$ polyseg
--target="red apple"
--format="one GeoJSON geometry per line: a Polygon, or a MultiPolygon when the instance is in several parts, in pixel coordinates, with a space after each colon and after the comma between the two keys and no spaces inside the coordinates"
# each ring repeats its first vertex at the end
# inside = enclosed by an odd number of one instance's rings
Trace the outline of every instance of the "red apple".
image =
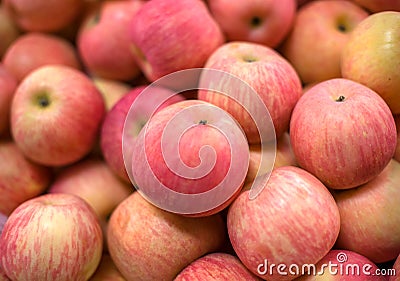
{"type": "Polygon", "coordinates": [[[303,268],[311,270],[306,274],[299,278],[295,279],[297,281],[321,281],[325,280],[338,281],[384,281],[388,279],[383,275],[379,275],[380,271],[377,265],[364,256],[352,251],[333,249],[316,264],[303,268]]]}
{"type": "Polygon", "coordinates": [[[0,146],[0,213],[8,215],[19,205],[25,201],[39,195],[44,192],[51,182],[51,171],[47,168],[27,160],[15,144],[14,142],[8,141],[1,141],[0,146]]]}
{"type": "Polygon", "coordinates": [[[9,278],[13,280],[52,280],[56,281],[87,280],[94,273],[101,259],[103,240],[101,229],[93,209],[82,199],[76,196],[68,194],[47,194],[32,199],[21,204],[9,217],[0,236],[0,258],[3,269],[9,278]]]}
{"type": "Polygon", "coordinates": [[[36,33],[26,33],[17,38],[6,51],[3,58],[3,63],[6,69],[16,77],[18,81],[22,81],[30,72],[42,66],[52,64],[59,64],[69,66],[78,69],[80,68],[80,63],[75,50],[72,44],[63,38],[50,34],[36,33]]]}
{"type": "Polygon", "coordinates": [[[218,25],[210,14],[208,9],[204,1],[198,0],[175,0],[172,6],[169,0],[155,0],[151,1],[147,1],[139,10],[131,22],[130,27],[130,34],[132,42],[132,47],[137,63],[148,80],[152,82],[166,75],[180,70],[192,68],[203,67],[207,59],[214,50],[223,43],[224,39],[222,32],[218,25]]]}
{"type": "Polygon", "coordinates": [[[70,67],[59,65],[48,65],[35,70],[20,83],[15,93],[11,108],[11,129],[14,140],[23,153],[30,159],[44,165],[55,166],[61,166],[70,164],[79,160],[89,153],[95,142],[105,112],[103,98],[91,80],[83,73],[70,67]]]}
{"type": "Polygon", "coordinates": [[[290,137],[293,151],[300,166],[313,174],[329,187],[336,189],[346,189],[355,187],[370,181],[382,171],[394,155],[396,144],[396,129],[394,119],[389,108],[382,98],[375,92],[367,87],[353,81],[341,78],[323,81],[310,89],[300,98],[292,114],[290,126],[290,137]]]}
{"type": "Polygon", "coordinates": [[[399,275],[400,269],[400,253],[399,255],[396,259],[391,269],[391,276],[389,277],[389,281],[399,281],[400,279],[400,273],[399,275]]]}
{"type": "Polygon", "coordinates": [[[136,1],[102,1],[98,8],[87,15],[79,30],[76,43],[84,65],[89,73],[95,76],[111,79],[127,81],[136,77],[139,73],[139,69],[136,63],[130,48],[129,25],[138,10],[146,1],[134,0],[136,1]]]}
{"type": "Polygon", "coordinates": [[[400,215],[396,208],[400,203],[400,194],[398,190],[398,183],[400,179],[400,163],[392,159],[382,172],[374,179],[358,188],[334,193],[341,217],[341,227],[339,236],[336,245],[337,247],[354,251],[365,256],[376,263],[383,263],[395,259],[400,252],[400,229],[398,226],[400,223],[400,215]]]}
{"type": "Polygon", "coordinates": [[[325,186],[313,175],[298,167],[285,166],[272,170],[269,180],[264,183],[264,188],[255,199],[251,200],[249,196],[249,191],[245,191],[233,202],[228,211],[227,224],[230,241],[236,253],[245,266],[252,272],[265,280],[291,280],[300,275],[289,271],[289,265],[294,264],[299,265],[316,263],[326,255],[333,246],[339,233],[340,220],[339,212],[333,197],[325,186]]]}
{"type": "Polygon", "coordinates": [[[400,11],[400,2],[397,0],[351,0],[354,2],[364,8],[368,10],[372,13],[376,13],[384,11],[400,11]]]}
{"type": "Polygon", "coordinates": [[[131,85],[128,84],[117,80],[94,77],[93,82],[100,92],[102,94],[107,112],[124,96],[132,89],[131,85]]]}
{"type": "Polygon", "coordinates": [[[59,172],[56,176],[49,189],[49,193],[67,193],[77,195],[86,201],[94,210],[97,215],[101,218],[107,218],[120,202],[121,202],[133,192],[134,188],[130,185],[118,179],[103,160],[91,158],[89,158],[72,165],[59,172]]]}
{"type": "Polygon", "coordinates": [[[288,34],[293,24],[296,11],[296,0],[285,0],[281,1],[265,0],[252,0],[254,1],[242,0],[231,1],[227,0],[209,0],[208,3],[210,11],[229,41],[244,41],[258,43],[274,48],[278,46],[288,34]]]}
{"type": "Polygon", "coordinates": [[[10,113],[11,103],[16,89],[18,84],[18,82],[14,76],[0,63],[0,136],[9,135],[10,121],[10,113]]]}
{"type": "Polygon", "coordinates": [[[208,253],[218,251],[224,243],[226,236],[224,222],[219,214],[201,218],[190,218],[164,211],[147,202],[138,192],[134,192],[131,196],[124,200],[116,209],[110,218],[108,230],[108,245],[110,254],[117,268],[127,280],[172,280],[183,269],[193,261],[208,253]]]}
{"type": "MultiPolygon", "coordinates": [[[[274,50],[265,46],[253,43],[245,42],[231,42],[223,45],[216,50],[208,59],[205,67],[225,72],[237,77],[252,87],[258,95],[257,97],[248,96],[248,92],[233,87],[229,88],[230,96],[219,94],[213,91],[199,91],[198,98],[216,105],[230,113],[240,124],[244,130],[250,144],[256,143],[260,142],[259,130],[253,120],[255,113],[260,110],[256,98],[261,99],[268,110],[275,128],[276,137],[279,138],[284,132],[288,130],[290,117],[293,108],[300,96],[302,91],[301,82],[294,68],[281,56],[274,50]],[[247,101],[249,105],[245,106],[231,98],[235,95],[238,97],[242,97],[243,101],[247,101]]],[[[210,79],[210,85],[217,83],[224,84],[226,79],[232,79],[226,75],[218,79],[210,79]]],[[[270,122],[268,117],[263,115],[264,123],[270,122]]],[[[205,81],[203,86],[208,86],[205,81]]]]}
{"type": "Polygon", "coordinates": [[[298,9],[292,29],[286,38],[280,50],[285,58],[287,58],[297,71],[303,83],[311,83],[341,77],[340,61],[343,48],[349,40],[352,30],[364,19],[369,15],[363,8],[349,1],[343,0],[326,1],[320,0],[318,1],[312,1],[302,6],[298,9]]]}
{"type": "Polygon", "coordinates": [[[396,36],[400,26],[400,12],[390,11],[372,14],[357,25],[353,31],[349,40],[343,50],[341,62],[341,71],[343,77],[360,83],[365,85],[381,95],[391,109],[392,113],[396,114],[400,113],[400,97],[398,93],[400,90],[400,74],[397,66],[395,62],[400,60],[400,38],[396,36]]]}
{"type": "Polygon", "coordinates": [[[0,4],[0,37],[2,38],[0,42],[0,58],[2,58],[4,54],[10,45],[19,37],[21,32],[20,31],[15,22],[11,17],[4,7],[4,5],[0,4]]]}
{"type": "Polygon", "coordinates": [[[20,28],[27,31],[51,32],[60,30],[73,22],[77,17],[82,7],[83,0],[65,0],[61,1],[57,0],[3,0],[2,3],[10,13],[20,28]]]}
{"type": "Polygon", "coordinates": [[[187,215],[209,215],[220,211],[231,202],[242,188],[247,171],[249,158],[248,144],[243,132],[234,119],[221,109],[211,104],[197,100],[187,100],[170,105],[162,109],[151,117],[132,144],[132,175],[134,183],[139,192],[154,204],[164,210],[187,215]]]}
{"type": "Polygon", "coordinates": [[[92,277],[91,276],[90,281],[126,281],[126,280],[119,271],[115,265],[110,255],[108,254],[103,254],[101,261],[96,271],[92,277]]]}
{"type": "Polygon", "coordinates": [[[180,95],[174,95],[174,92],[165,88],[156,86],[136,86],[127,93],[119,100],[115,104],[106,115],[102,125],[100,138],[101,150],[105,159],[111,170],[119,176],[119,177],[127,182],[131,182],[127,173],[123,155],[123,135],[125,123],[129,112],[134,102],[140,103],[138,113],[138,118],[127,130],[127,135],[129,138],[133,138],[137,136],[139,132],[153,112],[156,111],[158,105],[157,100],[165,100],[160,106],[160,109],[170,104],[184,100],[184,98],[180,95]],[[147,97],[139,100],[138,98],[144,90],[147,97]]]}
{"type": "Polygon", "coordinates": [[[255,281],[262,280],[250,272],[241,262],[237,257],[226,253],[216,252],[204,256],[196,260],[185,268],[175,277],[174,281],[212,281],[216,280],[223,281],[255,281]]]}

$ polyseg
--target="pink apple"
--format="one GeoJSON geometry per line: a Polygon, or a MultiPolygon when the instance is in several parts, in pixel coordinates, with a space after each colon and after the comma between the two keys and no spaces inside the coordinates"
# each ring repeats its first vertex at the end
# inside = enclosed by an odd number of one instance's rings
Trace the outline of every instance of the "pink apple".
{"type": "Polygon", "coordinates": [[[127,280],[141,280],[145,281],[162,280],[172,280],[183,269],[192,262],[206,254],[217,251],[222,247],[226,238],[224,222],[219,214],[201,218],[190,218],[164,211],[147,202],[138,192],[134,192],[131,196],[124,200],[116,209],[110,218],[108,230],[108,245],[110,254],[117,268],[127,280]]]}
{"type": "Polygon", "coordinates": [[[382,171],[394,155],[397,139],[395,123],[389,108],[382,98],[375,92],[367,87],[353,81],[341,78],[323,81],[310,89],[300,98],[292,114],[290,126],[290,136],[292,147],[298,163],[301,167],[313,174],[329,187],[336,189],[346,189],[355,187],[370,181],[382,171]]]}
{"type": "Polygon", "coordinates": [[[220,28],[211,15],[205,3],[200,0],[175,0],[172,6],[169,0],[155,0],[151,1],[147,1],[139,10],[131,22],[130,27],[130,34],[132,42],[132,47],[137,63],[148,80],[152,82],[166,75],[180,70],[192,68],[203,67],[207,59],[214,50],[223,43],[224,37],[220,28]]]}
{"type": "Polygon", "coordinates": [[[400,11],[400,2],[397,0],[351,0],[354,2],[364,8],[368,10],[372,13],[375,13],[385,11],[400,11]]]}
{"type": "MultiPolygon", "coordinates": [[[[237,77],[250,85],[257,93],[269,111],[275,130],[276,137],[278,138],[288,129],[289,125],[290,116],[294,106],[301,95],[302,89],[301,82],[294,68],[280,55],[274,50],[268,47],[258,44],[246,42],[229,42],[218,48],[208,59],[204,67],[226,72],[237,77]]],[[[250,144],[256,143],[260,142],[259,132],[251,116],[252,112],[259,110],[253,101],[254,97],[251,98],[253,108],[245,108],[239,103],[227,96],[213,91],[206,91],[200,90],[198,96],[199,99],[209,102],[218,106],[229,112],[240,124],[244,130],[250,144]],[[250,114],[245,110],[250,110],[250,114]]],[[[224,80],[219,81],[211,80],[210,83],[219,83],[223,84],[224,80]]],[[[239,91],[238,95],[243,95],[248,93],[240,94],[240,89],[230,89],[233,91],[239,91]]]]}
{"type": "Polygon", "coordinates": [[[57,0],[3,0],[2,3],[10,13],[20,28],[25,31],[51,32],[60,30],[73,22],[77,17],[84,1],[80,0],[65,0],[61,1],[57,0]]]}
{"type": "Polygon", "coordinates": [[[76,43],[84,65],[92,75],[104,78],[127,81],[136,77],[139,73],[139,69],[136,63],[130,48],[129,25],[138,10],[146,1],[134,0],[136,1],[103,1],[98,8],[87,15],[79,30],[76,43]]]}
{"type": "Polygon", "coordinates": [[[391,273],[392,273],[390,277],[389,276],[389,281],[399,281],[400,279],[400,253],[399,255],[394,262],[393,267],[392,265],[391,273]]]}
{"type": "Polygon", "coordinates": [[[376,263],[381,263],[389,261],[396,258],[400,252],[400,229],[398,226],[400,223],[400,215],[396,208],[400,203],[400,195],[398,191],[398,182],[400,179],[400,163],[392,159],[382,172],[375,178],[366,184],[354,189],[338,192],[334,194],[341,216],[341,227],[339,236],[336,244],[338,248],[351,250],[363,255],[376,263]]]}
{"type": "Polygon", "coordinates": [[[51,182],[51,170],[45,167],[34,163],[26,159],[14,142],[8,141],[0,141],[0,148],[0,213],[8,215],[19,205],[25,201],[39,195],[45,191],[51,182]]]}
{"type": "Polygon", "coordinates": [[[400,114],[400,98],[398,94],[400,90],[400,75],[397,66],[394,62],[400,60],[400,39],[396,36],[400,26],[400,12],[390,11],[372,14],[357,25],[353,31],[349,40],[343,50],[341,62],[341,71],[343,77],[363,84],[375,91],[384,99],[389,106],[393,114],[400,114]]]}
{"type": "Polygon", "coordinates": [[[397,141],[395,153],[393,157],[396,160],[400,162],[400,113],[399,115],[395,115],[394,118],[396,126],[397,136],[397,141]]]}
{"type": "Polygon", "coordinates": [[[296,11],[296,0],[285,0],[281,1],[265,0],[257,0],[253,1],[243,0],[232,1],[226,0],[209,0],[208,3],[210,11],[229,41],[244,41],[258,43],[274,48],[278,46],[287,35],[292,27],[296,11]]]}
{"type": "Polygon", "coordinates": [[[170,105],[160,110],[148,121],[132,144],[132,176],[136,187],[146,198],[159,207],[172,212],[188,215],[201,216],[209,215],[218,212],[224,208],[236,197],[243,185],[247,171],[249,158],[248,145],[245,135],[234,119],[217,107],[208,103],[197,100],[187,100],[170,105]]]}
{"type": "Polygon", "coordinates": [[[101,150],[105,160],[113,172],[117,174],[120,178],[130,183],[130,180],[126,170],[123,154],[123,134],[125,122],[132,105],[135,101],[138,102],[145,99],[137,99],[146,88],[145,94],[149,96],[141,105],[137,114],[141,116],[131,129],[129,127],[129,136],[133,138],[137,136],[144,125],[153,112],[156,111],[157,103],[157,99],[167,99],[160,107],[160,109],[170,104],[184,100],[183,96],[174,94],[173,92],[165,88],[154,86],[147,88],[147,86],[136,86],[123,96],[109,111],[106,115],[102,125],[100,138],[101,150]],[[169,98],[172,94],[173,96],[169,98]]]}
{"type": "Polygon", "coordinates": [[[298,166],[290,143],[290,138],[289,133],[285,132],[277,141],[276,146],[271,143],[266,144],[262,147],[258,144],[250,145],[250,153],[249,166],[246,178],[245,183],[249,183],[254,181],[255,177],[270,172],[271,165],[269,161],[262,162],[260,157],[266,157],[274,161],[272,165],[274,169],[275,168],[286,166],[298,166]],[[263,166],[259,165],[263,162],[263,166]]]}
{"type": "Polygon", "coordinates": [[[4,54],[10,45],[19,37],[21,32],[20,31],[15,22],[8,13],[4,7],[5,6],[0,4],[0,37],[2,38],[0,42],[0,58],[2,58],[4,54]]]}
{"type": "Polygon", "coordinates": [[[204,256],[194,261],[180,272],[173,281],[212,281],[216,280],[223,281],[255,281],[262,280],[250,272],[241,262],[237,257],[226,253],[216,252],[204,256]]]}
{"type": "Polygon", "coordinates": [[[42,33],[26,33],[17,38],[7,50],[3,58],[3,63],[6,69],[16,77],[18,81],[22,80],[32,71],[42,66],[52,64],[59,64],[64,65],[78,69],[80,69],[80,63],[75,50],[71,43],[60,37],[54,35],[42,33]]]}
{"type": "Polygon", "coordinates": [[[352,30],[364,19],[369,15],[365,10],[350,1],[342,0],[325,1],[320,0],[318,1],[312,1],[300,7],[296,14],[295,20],[291,31],[286,38],[280,50],[285,58],[287,58],[297,71],[303,83],[309,83],[321,81],[334,78],[341,78],[340,62],[342,50],[348,41],[352,30]]]}
{"type": "Polygon", "coordinates": [[[102,94],[107,112],[125,95],[132,89],[132,86],[127,83],[122,82],[117,80],[95,77],[94,79],[93,77],[93,82],[100,92],[102,94]]]}
{"type": "Polygon", "coordinates": [[[91,276],[90,281],[126,281],[126,280],[119,271],[115,265],[110,255],[108,254],[103,254],[101,261],[96,271],[92,277],[91,276]]]}
{"type": "Polygon", "coordinates": [[[105,110],[102,97],[90,78],[78,70],[63,65],[48,65],[35,70],[26,77],[19,85],[14,96],[11,108],[11,129],[14,140],[26,157],[41,164],[51,166],[61,166],[71,164],[81,159],[90,152],[96,140],[105,110]]]}
{"type": "Polygon", "coordinates": [[[379,275],[380,271],[377,265],[364,256],[352,251],[346,250],[333,249],[314,266],[309,266],[310,272],[294,280],[298,281],[321,281],[325,280],[338,281],[384,281],[388,279],[383,275],[379,275]]]}
{"type": "Polygon", "coordinates": [[[15,91],[17,87],[18,83],[15,77],[0,63],[0,136],[9,135],[10,121],[10,112],[11,104],[15,91]]]}
{"type": "Polygon", "coordinates": [[[68,194],[46,194],[22,203],[9,217],[0,236],[0,260],[4,271],[11,280],[52,280],[56,281],[87,280],[94,273],[101,259],[103,240],[100,225],[92,208],[82,199],[76,196],[68,194]]]}
{"type": "Polygon", "coordinates": [[[315,177],[301,168],[288,166],[273,169],[269,180],[264,183],[264,188],[255,199],[251,200],[249,196],[249,191],[245,191],[233,202],[228,211],[227,224],[230,241],[236,253],[245,266],[252,272],[265,280],[291,280],[300,275],[289,271],[289,265],[295,264],[300,266],[304,264],[314,264],[324,257],[334,245],[339,232],[340,221],[339,212],[333,197],[325,186],[315,177]]]}
{"type": "Polygon", "coordinates": [[[77,195],[86,201],[94,210],[97,215],[101,218],[105,218],[110,215],[117,205],[121,202],[133,192],[134,187],[118,179],[103,160],[93,158],[89,158],[77,163],[76,163],[60,171],[56,176],[49,189],[49,193],[67,193],[77,195]]]}

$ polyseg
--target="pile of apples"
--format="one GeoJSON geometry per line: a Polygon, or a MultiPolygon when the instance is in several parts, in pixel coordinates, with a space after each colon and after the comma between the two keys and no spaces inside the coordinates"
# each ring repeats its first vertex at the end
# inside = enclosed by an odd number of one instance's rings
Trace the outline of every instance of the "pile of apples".
{"type": "Polygon", "coordinates": [[[42,281],[123,280],[142,281],[273,280],[400,280],[400,34],[400,1],[396,0],[123,0],[1,0],[0,8],[0,281],[42,281]]]}

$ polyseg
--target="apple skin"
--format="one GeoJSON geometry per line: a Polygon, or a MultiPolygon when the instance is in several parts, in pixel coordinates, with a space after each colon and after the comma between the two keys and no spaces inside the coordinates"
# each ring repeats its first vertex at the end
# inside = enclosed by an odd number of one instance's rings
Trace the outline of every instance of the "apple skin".
{"type": "Polygon", "coordinates": [[[130,195],[134,190],[133,186],[119,180],[115,174],[110,170],[108,166],[103,160],[94,158],[88,158],[67,167],[59,172],[55,177],[51,185],[48,190],[49,193],[67,193],[77,195],[86,201],[94,210],[99,217],[105,219],[110,215],[117,205],[130,195]]]}
{"type": "Polygon", "coordinates": [[[118,269],[127,280],[140,280],[144,281],[163,280],[172,280],[182,270],[193,261],[208,253],[218,251],[223,245],[226,239],[225,225],[220,214],[201,218],[190,218],[164,211],[151,204],[137,192],[135,192],[118,206],[112,214],[109,222],[107,238],[110,255],[118,269]]]}
{"type": "Polygon", "coordinates": [[[27,160],[15,144],[13,141],[0,141],[0,194],[0,213],[8,215],[19,205],[25,201],[41,194],[47,189],[52,179],[52,174],[50,169],[27,160]],[[24,175],[22,178],[21,174],[22,172],[24,175]]]}
{"type": "Polygon", "coordinates": [[[138,10],[146,1],[105,1],[100,4],[98,9],[87,15],[80,27],[76,41],[80,56],[87,71],[94,76],[110,79],[126,81],[131,80],[137,76],[140,71],[137,65],[130,49],[129,24],[138,10]]]}
{"type": "Polygon", "coordinates": [[[363,7],[368,10],[372,13],[376,13],[386,11],[400,11],[400,2],[396,0],[352,0],[353,2],[362,7],[363,7]]]}
{"type": "Polygon", "coordinates": [[[92,277],[91,276],[90,281],[126,281],[126,280],[119,271],[115,265],[110,255],[108,254],[103,254],[102,258],[98,267],[96,271],[92,277]]]}
{"type": "Polygon", "coordinates": [[[398,94],[400,90],[400,74],[397,67],[393,62],[400,60],[400,39],[396,36],[400,26],[400,12],[390,11],[372,14],[358,24],[352,32],[349,40],[343,50],[341,61],[341,67],[342,77],[358,82],[370,88],[379,94],[386,102],[394,115],[400,113],[400,98],[398,94]]]}
{"type": "Polygon", "coordinates": [[[4,0],[2,3],[8,11],[20,29],[24,31],[47,32],[51,32],[58,31],[72,23],[77,17],[83,6],[82,5],[84,1],[78,0],[65,0],[61,1],[55,0],[4,0]]]}
{"type": "Polygon", "coordinates": [[[339,232],[340,221],[339,212],[333,197],[325,186],[313,175],[298,167],[285,166],[272,170],[269,180],[264,183],[264,188],[255,199],[250,201],[248,191],[243,191],[231,205],[228,212],[227,223],[229,237],[236,254],[248,269],[265,280],[292,280],[298,275],[292,275],[288,272],[287,276],[277,274],[275,267],[271,275],[268,271],[264,274],[262,266],[266,258],[269,264],[295,264],[299,265],[317,262],[326,255],[333,246],[339,232]]]}
{"type": "Polygon", "coordinates": [[[395,153],[393,157],[396,160],[400,162],[400,115],[394,115],[395,124],[396,124],[397,137],[397,141],[395,153]]]}
{"type": "Polygon", "coordinates": [[[110,111],[113,106],[124,96],[129,92],[132,90],[132,86],[130,84],[122,82],[117,80],[94,77],[93,82],[100,92],[102,94],[107,112],[110,111]]]}
{"type": "Polygon", "coordinates": [[[12,43],[5,53],[2,61],[5,68],[16,77],[18,81],[22,81],[30,72],[42,66],[52,64],[60,64],[79,69],[81,68],[77,54],[72,44],[61,37],[50,34],[30,32],[21,35],[12,43]]]}
{"type": "Polygon", "coordinates": [[[398,182],[400,179],[400,163],[392,159],[382,172],[375,178],[369,182],[357,188],[333,193],[338,206],[341,217],[341,227],[336,246],[338,248],[351,250],[363,255],[376,263],[381,263],[393,260],[397,257],[400,251],[400,230],[398,226],[400,223],[400,215],[396,208],[400,203],[400,195],[398,191],[398,182]]]}
{"type": "MultiPolygon", "coordinates": [[[[259,44],[246,42],[230,42],[226,43],[217,49],[208,59],[205,67],[226,72],[237,77],[250,85],[257,93],[268,109],[275,128],[276,138],[279,138],[288,128],[291,113],[302,92],[301,82],[296,72],[289,62],[273,49],[259,44]]],[[[199,90],[198,99],[209,102],[229,112],[240,124],[245,132],[250,144],[260,143],[259,133],[251,117],[244,107],[226,95],[216,93],[211,91],[199,90]]]]}
{"type": "Polygon", "coordinates": [[[279,49],[284,57],[288,59],[298,73],[303,83],[309,83],[322,81],[334,78],[340,78],[342,75],[340,66],[341,54],[344,47],[349,40],[351,32],[357,24],[367,17],[369,13],[357,5],[349,1],[343,0],[336,0],[332,1],[313,1],[305,5],[298,9],[292,29],[279,49]],[[318,44],[314,43],[317,39],[318,44]]]}
{"type": "Polygon", "coordinates": [[[219,26],[215,21],[209,12],[208,8],[204,2],[200,0],[176,0],[172,6],[169,0],[156,0],[152,1],[148,1],[141,7],[132,20],[130,26],[130,34],[132,46],[136,61],[141,70],[149,81],[152,82],[168,74],[181,70],[200,67],[203,67],[207,59],[214,50],[224,42],[225,38],[219,26]]]}
{"type": "Polygon", "coordinates": [[[262,280],[250,272],[241,262],[236,256],[221,252],[216,252],[204,256],[194,261],[180,272],[173,281],[212,281],[216,280],[223,281],[241,281],[245,280],[250,281],[262,280]]]}
{"type": "Polygon", "coordinates": [[[68,165],[81,159],[89,153],[95,143],[105,112],[103,98],[91,80],[83,73],[78,70],[63,65],[48,65],[40,68],[29,74],[19,85],[15,93],[11,108],[11,130],[14,140],[25,156],[38,163],[49,166],[59,166],[68,165]]]}
{"type": "Polygon", "coordinates": [[[292,27],[296,12],[296,0],[285,0],[281,1],[265,0],[246,1],[246,0],[233,1],[225,0],[209,0],[208,5],[211,13],[220,26],[228,41],[244,41],[262,44],[272,48],[277,47],[287,35],[292,27]]]}
{"type": "MultiPolygon", "coordinates": [[[[147,115],[151,115],[156,109],[157,104],[155,100],[151,99],[151,95],[160,98],[164,97],[167,98],[174,93],[165,88],[155,87],[148,88],[144,85],[134,87],[119,100],[116,103],[107,113],[105,117],[101,128],[100,139],[101,150],[105,160],[113,172],[126,182],[131,183],[128,175],[126,169],[123,154],[123,148],[122,143],[125,121],[132,105],[135,101],[145,89],[149,97],[141,108],[142,112],[143,118],[135,127],[129,129],[129,135],[133,138],[138,135],[142,127],[147,121],[147,115]]],[[[158,110],[176,102],[184,100],[183,96],[177,94],[165,101],[158,110]]]]}
{"type": "Polygon", "coordinates": [[[369,88],[351,80],[339,78],[322,81],[310,89],[300,98],[293,111],[290,126],[290,137],[293,150],[299,166],[313,174],[329,187],[335,189],[347,189],[356,187],[373,179],[383,170],[393,156],[396,148],[397,136],[394,119],[388,106],[378,94],[369,88]]]}
{"type": "Polygon", "coordinates": [[[2,39],[0,43],[0,58],[2,58],[8,48],[12,43],[14,41],[19,37],[21,33],[19,29],[14,21],[8,13],[4,7],[4,5],[0,5],[0,36],[2,39]]]}
{"type": "Polygon", "coordinates": [[[0,259],[5,273],[13,280],[55,280],[59,281],[86,280],[94,273],[100,261],[102,253],[103,237],[97,217],[92,208],[82,199],[76,196],[68,194],[46,194],[29,200],[21,204],[9,217],[0,236],[0,259]]]}
{"type": "Polygon", "coordinates": [[[318,262],[315,266],[317,274],[305,275],[294,280],[297,281],[321,281],[325,280],[336,281],[385,281],[388,279],[384,276],[374,275],[379,269],[377,265],[364,256],[352,251],[346,250],[332,249],[329,253],[318,262]],[[330,264],[334,265],[329,269],[330,264]]]}
{"type": "Polygon", "coordinates": [[[9,128],[10,130],[10,113],[11,103],[16,89],[18,85],[18,82],[14,76],[0,63],[0,136],[10,135],[9,128]]]}
{"type": "Polygon", "coordinates": [[[399,255],[394,262],[393,267],[392,265],[392,269],[395,271],[395,275],[393,275],[389,277],[389,281],[399,281],[400,279],[400,274],[399,276],[400,268],[400,253],[399,255]]]}

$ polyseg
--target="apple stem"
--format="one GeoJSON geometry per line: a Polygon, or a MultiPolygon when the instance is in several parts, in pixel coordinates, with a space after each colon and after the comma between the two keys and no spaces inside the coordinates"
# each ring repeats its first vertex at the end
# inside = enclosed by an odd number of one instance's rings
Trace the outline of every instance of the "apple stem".
{"type": "Polygon", "coordinates": [[[338,102],[343,102],[345,100],[345,96],[340,95],[336,100],[338,102]]]}
{"type": "Polygon", "coordinates": [[[199,123],[201,125],[206,125],[207,124],[207,120],[200,120],[199,123]]]}

